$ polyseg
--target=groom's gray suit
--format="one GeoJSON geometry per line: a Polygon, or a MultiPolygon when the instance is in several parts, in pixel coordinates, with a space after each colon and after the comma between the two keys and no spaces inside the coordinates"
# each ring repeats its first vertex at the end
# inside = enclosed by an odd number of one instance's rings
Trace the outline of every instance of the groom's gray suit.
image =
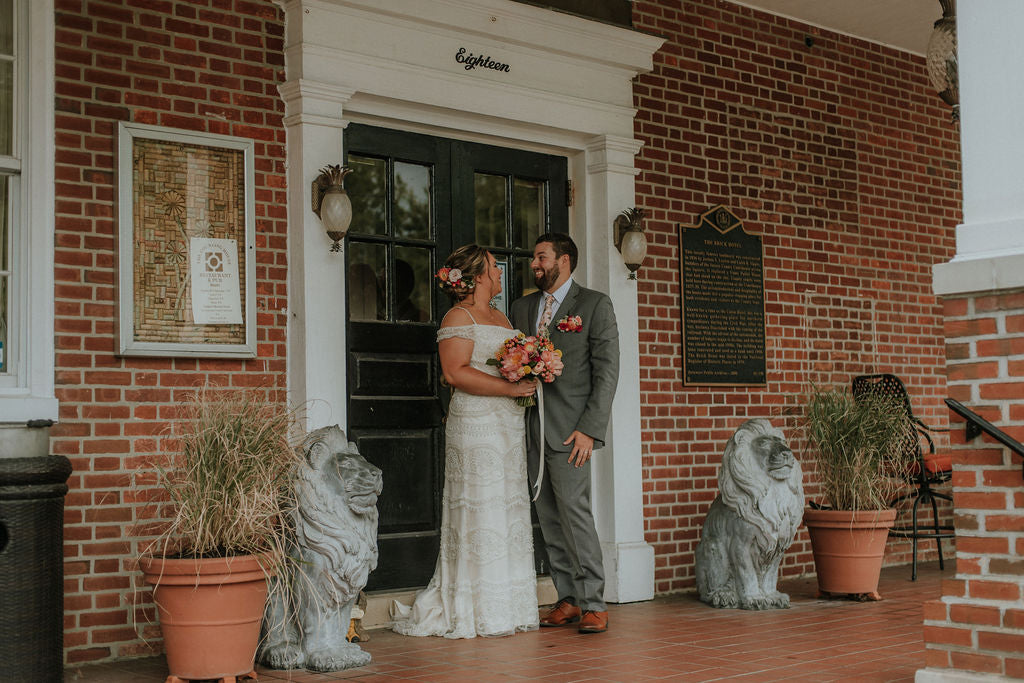
{"type": "MultiPolygon", "coordinates": [[[[545,474],[536,507],[550,563],[551,576],[560,600],[571,596],[582,610],[605,611],[602,553],[591,510],[591,473],[589,459],[581,468],[567,463],[573,445],[563,443],[575,429],[595,439],[594,449],[603,447],[619,370],[619,347],[617,327],[611,300],[605,294],[581,287],[573,280],[566,296],[555,313],[548,328],[554,347],[562,351],[563,373],[552,383],[543,385],[545,424],[545,474]],[[578,332],[557,330],[558,319],[579,315],[582,319],[582,330],[578,332]]],[[[538,291],[515,301],[511,308],[511,321],[516,328],[528,334],[534,334],[543,293],[538,291]]],[[[527,410],[527,447],[530,478],[535,479],[540,458],[539,413],[536,407],[527,410]]]]}

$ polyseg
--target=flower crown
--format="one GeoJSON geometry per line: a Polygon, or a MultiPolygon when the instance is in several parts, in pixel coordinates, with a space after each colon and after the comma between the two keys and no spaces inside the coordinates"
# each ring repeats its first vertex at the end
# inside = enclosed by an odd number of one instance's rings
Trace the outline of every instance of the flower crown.
{"type": "Polygon", "coordinates": [[[464,288],[471,291],[475,286],[475,282],[468,278],[464,278],[461,270],[457,268],[441,267],[436,274],[439,281],[439,286],[447,284],[454,289],[464,288]]]}

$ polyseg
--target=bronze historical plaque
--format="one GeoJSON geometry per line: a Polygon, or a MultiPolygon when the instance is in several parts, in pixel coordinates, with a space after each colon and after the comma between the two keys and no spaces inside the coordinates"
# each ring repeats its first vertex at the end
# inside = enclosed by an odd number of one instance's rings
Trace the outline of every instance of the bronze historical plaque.
{"type": "Polygon", "coordinates": [[[740,220],[726,208],[719,206],[703,214],[697,226],[680,226],[683,377],[683,385],[762,385],[766,383],[766,356],[762,241],[759,236],[746,233],[740,220]]]}

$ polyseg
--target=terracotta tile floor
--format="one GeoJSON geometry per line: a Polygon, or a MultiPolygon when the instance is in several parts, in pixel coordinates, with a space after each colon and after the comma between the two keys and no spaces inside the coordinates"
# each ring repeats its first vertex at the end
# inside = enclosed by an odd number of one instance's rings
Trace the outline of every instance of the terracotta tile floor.
{"type": "MultiPolygon", "coordinates": [[[[935,561],[921,566],[917,582],[910,582],[910,566],[884,569],[879,590],[884,600],[872,603],[817,599],[814,579],[789,580],[781,588],[791,595],[792,609],[761,612],[713,609],[701,603],[691,594],[663,597],[648,602],[610,606],[610,632],[583,636],[571,628],[548,629],[497,639],[450,640],[404,637],[385,630],[370,631],[371,640],[362,646],[373,655],[373,663],[360,669],[326,674],[259,670],[259,681],[313,683],[350,679],[362,683],[399,680],[446,681],[539,680],[562,683],[573,681],[706,681],[729,680],[766,681],[912,681],[916,670],[924,667],[924,646],[922,640],[922,603],[939,597],[941,579],[954,576],[951,560],[943,573],[935,561]]],[[[66,669],[67,683],[162,683],[167,675],[163,658],[146,658],[109,664],[89,665],[66,669]]]]}

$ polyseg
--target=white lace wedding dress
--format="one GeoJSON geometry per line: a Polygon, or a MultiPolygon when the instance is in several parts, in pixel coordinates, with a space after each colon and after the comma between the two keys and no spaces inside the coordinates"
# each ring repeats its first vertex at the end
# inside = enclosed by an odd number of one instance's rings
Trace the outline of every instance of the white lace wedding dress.
{"type": "MultiPolygon", "coordinates": [[[[523,408],[507,397],[471,395],[454,390],[446,423],[446,468],[443,495],[440,549],[433,577],[426,588],[417,594],[412,607],[392,602],[393,630],[404,635],[458,638],[505,635],[538,628],[538,610],[525,454],[523,408]]],[[[438,341],[454,336],[474,341],[471,366],[497,377],[498,369],[485,363],[506,340],[518,332],[498,326],[476,324],[439,329],[438,341]]]]}

